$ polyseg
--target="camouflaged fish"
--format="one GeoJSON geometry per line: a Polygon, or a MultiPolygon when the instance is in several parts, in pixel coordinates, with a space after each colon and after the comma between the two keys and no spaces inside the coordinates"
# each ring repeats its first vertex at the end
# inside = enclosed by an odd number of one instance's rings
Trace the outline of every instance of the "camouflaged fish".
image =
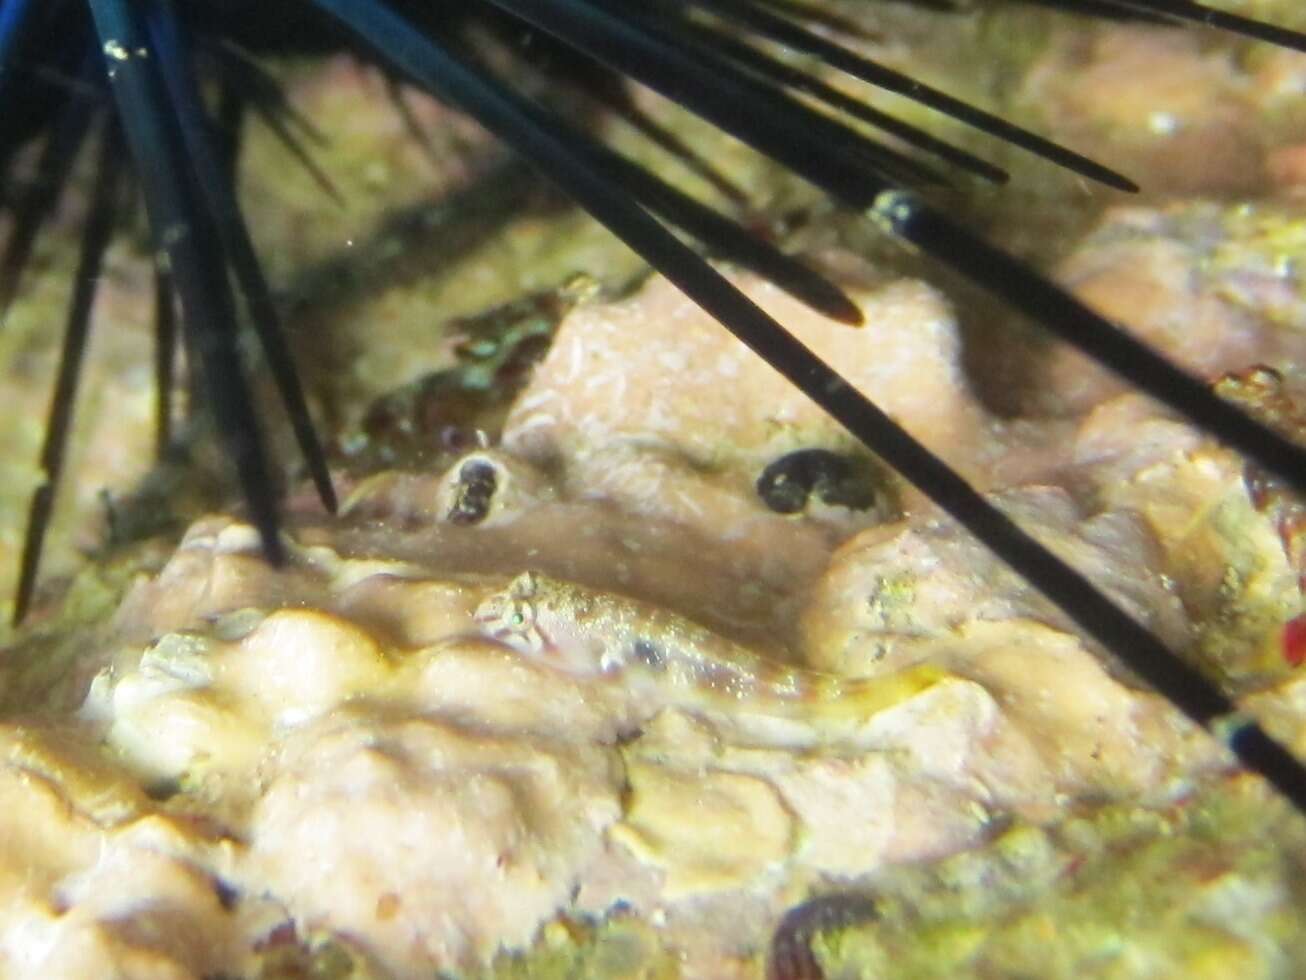
{"type": "Polygon", "coordinates": [[[635,599],[527,572],[481,602],[474,616],[487,634],[529,658],[578,677],[620,679],[634,689],[677,702],[719,708],[733,704],[741,709],[805,721],[866,718],[928,689],[950,675],[935,666],[917,666],[884,677],[852,679],[791,666],[765,658],[684,617],[635,599]]]}

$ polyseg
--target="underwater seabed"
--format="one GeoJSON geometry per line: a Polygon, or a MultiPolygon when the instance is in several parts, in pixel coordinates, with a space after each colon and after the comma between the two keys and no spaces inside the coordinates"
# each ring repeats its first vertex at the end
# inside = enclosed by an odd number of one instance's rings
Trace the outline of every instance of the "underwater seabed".
{"type": "MultiPolygon", "coordinates": [[[[287,568],[268,568],[201,424],[186,437],[188,459],[153,471],[149,254],[124,236],[109,252],[68,471],[36,606],[0,660],[0,976],[93,976],[108,961],[124,976],[523,977],[1293,977],[1306,959],[1306,821],[1111,658],[754,356],[465,121],[411,94],[432,153],[413,140],[374,73],[335,57],[277,66],[291,99],[329,138],[314,154],[345,202],[335,206],[270,135],[248,126],[241,188],[257,244],[288,311],[288,326],[344,504],[340,518],[325,517],[299,474],[287,474],[287,568]],[[555,659],[496,612],[511,599],[540,631],[598,659],[555,659]]],[[[644,94],[639,104],[686,137],[747,196],[753,223],[844,287],[866,316],[861,329],[827,320],[748,273],[722,265],[736,283],[1014,517],[1306,756],[1306,641],[1286,626],[1301,613],[1301,505],[1230,453],[702,124],[644,94]]],[[[887,6],[877,53],[1115,166],[1144,185],[1137,197],[1099,190],[984,140],[967,144],[1014,171],[1011,188],[976,191],[966,206],[986,232],[1202,375],[1303,438],[1306,347],[1306,57],[1191,31],[1084,23],[1032,10],[954,18],[887,6]]],[[[53,235],[0,335],[0,594],[10,595],[76,247],[53,235]]],[[[612,140],[698,194],[712,189],[617,121],[604,122],[612,140]]],[[[1291,24],[1299,10],[1265,4],[1239,11],[1291,24]]],[[[287,434],[271,430],[279,460],[297,460],[287,434]]],[[[960,128],[903,110],[961,144],[960,128]]]]}

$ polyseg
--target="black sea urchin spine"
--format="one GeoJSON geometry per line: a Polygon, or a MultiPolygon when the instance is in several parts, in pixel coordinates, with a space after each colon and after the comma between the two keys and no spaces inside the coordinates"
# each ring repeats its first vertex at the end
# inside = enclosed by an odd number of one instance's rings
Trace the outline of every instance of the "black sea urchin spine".
{"type": "Polygon", "coordinates": [[[44,481],[33,494],[27,524],[38,537],[24,552],[14,601],[16,618],[22,616],[33,595],[42,540],[50,518],[56,489],[61,473],[76,391],[89,332],[95,287],[122,203],[125,158],[122,136],[115,118],[104,122],[99,157],[98,177],[85,226],[56,381],[40,461],[44,481]]]}
{"type": "Polygon", "coordinates": [[[143,5],[124,0],[88,0],[103,47],[110,86],[132,152],[158,249],[176,283],[191,349],[196,356],[208,404],[249,505],[253,522],[260,532],[267,560],[279,564],[283,559],[274,489],[236,342],[236,309],[214,221],[202,199],[194,164],[186,146],[160,68],[161,53],[153,47],[138,12],[143,5]]]}

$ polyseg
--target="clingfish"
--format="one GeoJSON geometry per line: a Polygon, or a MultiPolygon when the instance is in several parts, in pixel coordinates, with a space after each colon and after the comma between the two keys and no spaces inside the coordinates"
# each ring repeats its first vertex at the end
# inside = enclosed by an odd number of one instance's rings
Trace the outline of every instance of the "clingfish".
{"type": "Polygon", "coordinates": [[[680,615],[622,595],[592,589],[527,571],[481,602],[474,616],[487,634],[529,658],[578,677],[620,679],[632,689],[660,700],[703,708],[736,709],[813,723],[832,720],[859,721],[920,693],[952,675],[939,668],[923,664],[881,677],[854,679],[791,666],[766,658],[680,615]]]}

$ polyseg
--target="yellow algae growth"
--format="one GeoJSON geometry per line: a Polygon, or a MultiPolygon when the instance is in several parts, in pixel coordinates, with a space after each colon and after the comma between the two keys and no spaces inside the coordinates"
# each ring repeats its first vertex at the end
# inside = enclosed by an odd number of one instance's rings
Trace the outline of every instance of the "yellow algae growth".
{"type": "Polygon", "coordinates": [[[610,835],[642,859],[665,872],[664,896],[672,901],[699,893],[750,887],[759,876],[779,866],[794,848],[794,822],[773,786],[756,777],[724,772],[676,772],[654,764],[633,761],[627,764],[628,800],[622,819],[611,829],[610,835]]]}

